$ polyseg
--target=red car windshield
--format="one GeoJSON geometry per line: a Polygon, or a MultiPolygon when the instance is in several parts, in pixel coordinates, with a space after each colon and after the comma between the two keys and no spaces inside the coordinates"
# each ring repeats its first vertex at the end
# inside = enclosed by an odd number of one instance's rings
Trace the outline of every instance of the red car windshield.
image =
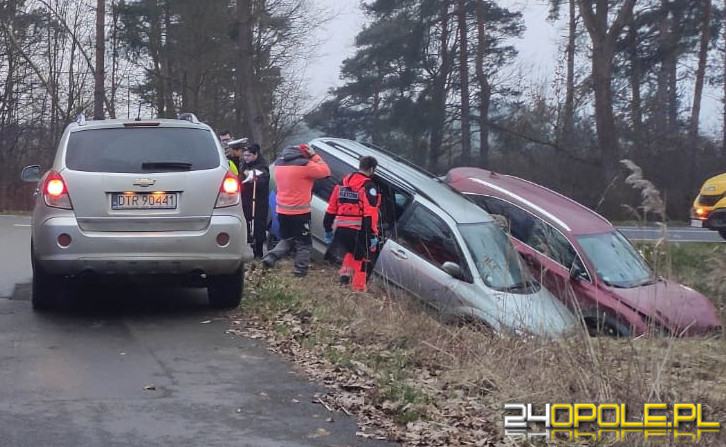
{"type": "Polygon", "coordinates": [[[610,286],[622,288],[631,288],[651,283],[654,277],[653,273],[643,258],[624,236],[614,231],[609,233],[581,236],[577,238],[586,255],[594,266],[600,279],[610,286]]]}

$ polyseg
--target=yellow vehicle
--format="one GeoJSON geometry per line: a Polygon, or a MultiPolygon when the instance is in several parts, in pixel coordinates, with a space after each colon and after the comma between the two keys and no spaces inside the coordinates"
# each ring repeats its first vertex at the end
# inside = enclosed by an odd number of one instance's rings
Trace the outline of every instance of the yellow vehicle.
{"type": "Polygon", "coordinates": [[[691,226],[706,228],[717,231],[726,240],[726,173],[707,179],[701,188],[699,196],[694,201],[691,211],[691,226]]]}

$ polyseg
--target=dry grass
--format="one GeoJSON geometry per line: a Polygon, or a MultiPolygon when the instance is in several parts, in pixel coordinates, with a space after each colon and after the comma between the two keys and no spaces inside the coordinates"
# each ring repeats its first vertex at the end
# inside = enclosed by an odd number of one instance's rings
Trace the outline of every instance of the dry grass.
{"type": "MultiPolygon", "coordinates": [[[[584,332],[563,340],[500,336],[473,327],[445,324],[416,302],[381,286],[373,287],[371,293],[355,295],[329,282],[336,276],[334,268],[317,266],[304,282],[280,272],[261,273],[257,270],[248,274],[248,297],[242,311],[248,334],[264,334],[275,350],[287,354],[304,366],[307,372],[332,387],[329,395],[321,398],[328,405],[357,415],[366,434],[402,441],[407,445],[508,445],[502,433],[503,404],[510,402],[541,403],[568,402],[616,402],[639,408],[645,402],[703,402],[707,418],[722,421],[726,415],[726,344],[723,339],[644,338],[629,340],[588,337],[584,332]]],[[[725,439],[719,435],[704,436],[705,444],[722,445],[725,439]]],[[[629,437],[628,445],[638,444],[638,438],[629,437]]]]}
{"type": "MultiPolygon", "coordinates": [[[[503,336],[472,325],[453,325],[442,322],[437,315],[401,293],[381,285],[373,286],[370,293],[355,295],[333,284],[336,269],[317,265],[303,282],[279,271],[265,273],[251,268],[247,275],[248,295],[242,307],[241,334],[267,339],[272,349],[290,356],[312,376],[331,387],[329,395],[316,397],[323,405],[357,415],[362,435],[396,440],[412,446],[465,445],[513,445],[518,442],[503,436],[504,403],[627,403],[631,419],[639,416],[637,409],[647,402],[702,402],[706,420],[726,421],[726,341],[725,337],[680,339],[674,337],[623,339],[589,337],[584,329],[563,339],[503,336]]],[[[622,161],[632,174],[625,181],[641,192],[643,221],[649,214],[659,216],[664,236],[659,242],[640,246],[658,274],[686,283],[713,298],[726,322],[726,247],[670,244],[666,242],[665,207],[659,193],[634,162],[622,161]]],[[[726,445],[726,434],[705,433],[701,445],[726,445]]],[[[630,436],[621,445],[645,445],[643,436],[630,436]]],[[[668,439],[658,438],[658,445],[669,444],[668,439]]]]}

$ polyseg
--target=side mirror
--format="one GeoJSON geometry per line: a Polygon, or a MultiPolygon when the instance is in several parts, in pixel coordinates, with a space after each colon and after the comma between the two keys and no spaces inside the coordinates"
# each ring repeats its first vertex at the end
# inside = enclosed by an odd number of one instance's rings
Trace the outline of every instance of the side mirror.
{"type": "Polygon", "coordinates": [[[585,271],[580,262],[576,261],[572,265],[569,274],[571,280],[579,281],[585,279],[586,279],[587,275],[585,271]]]}
{"type": "Polygon", "coordinates": [[[20,176],[22,181],[36,183],[40,181],[41,177],[41,167],[38,165],[31,165],[25,167],[22,171],[20,176]]]}
{"type": "Polygon", "coordinates": [[[451,276],[456,279],[463,280],[464,276],[463,272],[461,268],[458,264],[448,261],[442,264],[442,268],[445,272],[451,276]]]}

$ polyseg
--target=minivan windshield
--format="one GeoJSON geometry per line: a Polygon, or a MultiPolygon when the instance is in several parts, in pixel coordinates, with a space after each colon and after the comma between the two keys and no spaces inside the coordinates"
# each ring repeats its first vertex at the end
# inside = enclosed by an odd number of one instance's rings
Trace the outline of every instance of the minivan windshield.
{"type": "Polygon", "coordinates": [[[71,133],[68,142],[65,164],[71,170],[94,172],[117,173],[142,173],[188,171],[211,169],[220,166],[220,157],[213,135],[205,129],[174,127],[131,127],[125,128],[90,129],[71,133]]]}
{"type": "Polygon", "coordinates": [[[527,269],[523,267],[520,256],[505,233],[493,222],[488,223],[460,224],[458,227],[473,258],[479,274],[487,286],[496,290],[517,293],[532,293],[538,291],[540,286],[530,275],[527,269]]]}
{"type": "Polygon", "coordinates": [[[653,282],[654,276],[648,265],[628,240],[617,231],[607,233],[581,236],[577,239],[596,270],[598,277],[607,284],[614,287],[630,288],[648,284],[653,282]]]}

